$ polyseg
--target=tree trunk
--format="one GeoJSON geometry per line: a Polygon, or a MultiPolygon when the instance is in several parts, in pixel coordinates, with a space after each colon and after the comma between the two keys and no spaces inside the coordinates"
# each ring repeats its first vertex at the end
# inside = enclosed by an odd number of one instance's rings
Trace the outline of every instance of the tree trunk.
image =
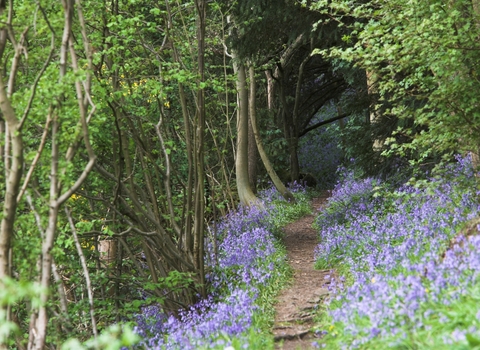
{"type": "MultiPolygon", "coordinates": [[[[13,230],[18,203],[17,201],[23,169],[23,155],[24,149],[22,135],[21,131],[18,127],[18,122],[14,111],[8,98],[4,86],[2,77],[0,73],[0,109],[6,121],[5,143],[11,142],[11,153],[5,154],[5,157],[11,157],[11,162],[5,165],[5,178],[6,182],[5,195],[3,206],[3,215],[0,228],[0,289],[3,288],[3,280],[8,277],[11,277],[11,242],[14,234],[13,230]]],[[[4,324],[10,321],[11,315],[11,310],[9,305],[0,305],[0,324],[4,324]]],[[[7,349],[6,345],[0,341],[0,350],[7,349]]]]}
{"type": "Polygon", "coordinates": [[[257,168],[258,153],[254,131],[252,123],[252,117],[256,112],[256,95],[255,97],[256,91],[255,82],[254,71],[253,67],[250,67],[249,71],[253,71],[253,78],[250,72],[249,93],[249,109],[248,132],[248,164],[249,182],[253,192],[257,193],[257,168]]]}
{"type": "MultiPolygon", "coordinates": [[[[299,180],[300,170],[297,153],[298,149],[298,128],[296,124],[295,108],[291,111],[289,109],[285,94],[285,85],[289,83],[288,78],[292,69],[292,60],[295,54],[304,43],[304,34],[300,34],[283,53],[273,75],[279,85],[280,101],[282,108],[282,120],[284,127],[284,133],[289,150],[290,160],[290,166],[291,182],[299,180]]],[[[309,57],[303,62],[303,67],[308,60],[309,57]]]]}
{"type": "Polygon", "coordinates": [[[259,201],[250,187],[248,169],[248,93],[246,85],[246,77],[245,66],[241,63],[234,61],[234,69],[237,75],[237,121],[237,150],[235,166],[236,166],[236,177],[237,189],[240,201],[241,204],[247,206],[258,205],[259,201]]]}
{"type": "Polygon", "coordinates": [[[194,249],[194,258],[195,266],[198,274],[202,297],[206,297],[205,277],[204,266],[204,233],[205,211],[205,183],[204,146],[205,120],[205,92],[202,86],[205,80],[205,75],[204,71],[205,65],[204,59],[205,53],[205,27],[207,3],[206,0],[195,0],[195,5],[197,9],[197,29],[198,51],[197,55],[198,65],[198,70],[200,78],[197,94],[196,129],[195,160],[196,173],[195,194],[194,249]]]}
{"type": "MultiPolygon", "coordinates": [[[[22,130],[22,123],[18,120],[10,100],[14,87],[14,80],[19,66],[19,62],[23,52],[23,44],[27,30],[26,29],[20,37],[20,43],[11,40],[14,47],[14,58],[12,59],[11,70],[5,75],[9,77],[6,88],[3,79],[2,72],[0,72],[0,111],[2,112],[1,131],[4,136],[4,145],[0,148],[2,153],[3,167],[4,172],[3,176],[5,183],[5,191],[2,210],[3,214],[0,225],[0,289],[3,288],[3,279],[12,276],[11,266],[12,254],[11,245],[16,214],[19,198],[20,185],[23,173],[24,149],[22,130]]],[[[7,23],[4,24],[0,30],[0,59],[3,59],[4,51],[6,46],[8,34],[7,26],[12,26],[12,12],[13,2],[9,2],[9,7],[7,23]]],[[[11,305],[0,305],[0,324],[11,322],[11,305]]],[[[0,1],[0,15],[3,15],[6,9],[6,1],[0,1]]],[[[0,349],[6,349],[6,346],[0,337],[0,349]]]]}
{"type": "Polygon", "coordinates": [[[290,158],[290,166],[291,176],[292,182],[299,180],[300,176],[300,169],[298,155],[298,146],[299,142],[298,127],[298,123],[299,117],[298,112],[300,103],[301,91],[301,87],[303,82],[304,70],[306,65],[309,61],[311,57],[309,54],[302,62],[299,67],[295,94],[295,98],[293,111],[290,120],[290,124],[289,128],[290,132],[289,138],[290,158]]]}
{"type": "Polygon", "coordinates": [[[300,170],[297,152],[298,146],[298,135],[297,128],[295,124],[295,120],[293,117],[293,112],[289,113],[288,104],[286,100],[284,85],[285,83],[283,75],[280,84],[280,92],[282,107],[282,116],[284,128],[284,135],[287,142],[289,154],[289,166],[290,170],[291,182],[299,181],[300,170]]]}
{"type": "Polygon", "coordinates": [[[290,163],[291,181],[294,182],[299,181],[300,175],[300,168],[298,156],[298,137],[296,136],[291,136],[290,143],[290,163]]]}
{"type": "Polygon", "coordinates": [[[257,148],[263,163],[270,177],[276,188],[286,200],[294,202],[295,199],[291,192],[287,189],[276,173],[268,158],[267,154],[264,149],[260,134],[258,130],[257,125],[255,106],[255,76],[254,67],[250,65],[249,69],[250,85],[250,117],[252,129],[254,136],[257,148]]]}
{"type": "Polygon", "coordinates": [[[267,106],[268,110],[272,110],[273,108],[274,95],[275,91],[275,86],[273,77],[271,71],[267,70],[265,73],[267,80],[267,106]]]}
{"type": "Polygon", "coordinates": [[[3,217],[1,222],[0,237],[0,282],[3,277],[10,276],[9,256],[11,241],[13,234],[13,228],[17,206],[17,197],[23,170],[23,143],[21,130],[18,129],[18,122],[16,118],[15,113],[7,96],[2,78],[0,75],[0,108],[6,121],[7,126],[5,135],[6,141],[11,141],[11,155],[7,153],[6,157],[11,157],[10,167],[5,169],[5,176],[6,182],[5,197],[3,205],[3,217]]]}

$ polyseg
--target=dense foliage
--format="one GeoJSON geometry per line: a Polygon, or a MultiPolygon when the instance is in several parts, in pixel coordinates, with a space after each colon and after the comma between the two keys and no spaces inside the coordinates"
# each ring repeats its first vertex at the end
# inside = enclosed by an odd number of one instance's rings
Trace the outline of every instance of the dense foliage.
{"type": "Polygon", "coordinates": [[[417,160],[423,160],[433,157],[440,152],[449,152],[463,150],[477,152],[479,139],[474,135],[479,123],[478,99],[474,92],[479,88],[478,69],[478,39],[480,14],[478,1],[457,0],[446,3],[442,1],[410,1],[400,0],[348,1],[313,1],[311,7],[328,16],[324,21],[340,22],[345,28],[343,44],[320,51],[325,55],[347,61],[365,70],[371,102],[370,111],[373,121],[393,124],[393,129],[398,129],[394,135],[384,134],[381,138],[391,144],[390,150],[401,149],[402,154],[417,160]]]}

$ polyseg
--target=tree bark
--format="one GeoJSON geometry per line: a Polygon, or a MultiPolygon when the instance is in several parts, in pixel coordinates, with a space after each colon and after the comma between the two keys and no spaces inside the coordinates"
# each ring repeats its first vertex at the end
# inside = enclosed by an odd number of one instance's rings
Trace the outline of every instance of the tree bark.
{"type": "MultiPolygon", "coordinates": [[[[18,201],[17,199],[23,172],[23,157],[24,147],[23,145],[22,126],[16,115],[11,103],[9,94],[13,89],[12,85],[6,88],[1,73],[0,76],[0,109],[2,113],[2,127],[5,137],[5,141],[4,148],[2,148],[3,154],[5,178],[6,183],[3,207],[3,215],[0,228],[0,289],[2,279],[11,275],[9,259],[11,244],[11,240],[13,236],[13,227],[15,219],[18,201]]],[[[2,58],[7,40],[7,27],[0,28],[0,58],[2,58]]],[[[12,64],[12,69],[10,72],[10,77],[16,76],[18,68],[18,64],[12,64]]],[[[0,1],[0,14],[3,14],[6,9],[6,1],[0,1]]],[[[15,45],[15,41],[13,40],[16,58],[22,48],[15,45]]],[[[11,25],[11,17],[9,14],[7,25],[11,25]]]]}
{"type": "Polygon", "coordinates": [[[194,231],[194,260],[199,280],[202,297],[206,297],[206,293],[204,263],[204,234],[205,212],[205,174],[204,145],[205,123],[205,93],[203,85],[205,80],[205,60],[205,33],[207,4],[206,0],[195,0],[195,4],[197,11],[197,31],[198,51],[197,55],[198,71],[200,79],[197,94],[196,129],[195,158],[196,177],[195,190],[195,208],[194,231]]]}
{"type": "MultiPolygon", "coordinates": [[[[12,275],[11,266],[11,247],[13,235],[13,229],[18,203],[17,198],[23,171],[23,136],[16,116],[4,87],[2,74],[0,72],[0,109],[6,121],[5,142],[11,142],[11,153],[9,152],[5,154],[5,159],[11,156],[11,162],[5,163],[5,196],[3,204],[3,215],[0,230],[0,288],[3,288],[3,280],[12,275]]],[[[11,321],[11,310],[9,305],[0,305],[0,323],[11,321]]],[[[0,343],[0,350],[8,349],[5,344],[0,343]]],[[[5,151],[10,147],[5,147],[5,151]]]]}
{"type": "Polygon", "coordinates": [[[236,80],[237,91],[237,148],[235,164],[236,168],[236,177],[237,189],[240,201],[241,204],[247,206],[258,205],[259,201],[253,192],[250,186],[248,170],[248,93],[246,85],[246,76],[245,67],[243,63],[236,62],[234,58],[234,70],[237,75],[237,82],[236,80]]]}
{"type": "Polygon", "coordinates": [[[273,77],[271,71],[267,70],[265,73],[267,80],[267,106],[268,110],[272,110],[273,108],[274,95],[275,91],[275,86],[273,77]]]}
{"type": "Polygon", "coordinates": [[[253,65],[249,68],[249,72],[254,72],[249,75],[249,109],[248,132],[248,164],[249,182],[253,192],[257,194],[257,183],[258,153],[254,131],[252,123],[252,116],[256,114],[256,91],[254,71],[253,65]]]}
{"type": "MultiPolygon", "coordinates": [[[[8,26],[12,25],[13,2],[9,2],[8,16],[7,21],[0,30],[0,58],[3,62],[3,57],[8,37],[14,48],[14,57],[12,61],[8,82],[6,89],[3,79],[2,73],[0,71],[0,109],[2,113],[1,128],[4,134],[4,145],[1,150],[4,164],[5,196],[3,203],[3,215],[0,226],[0,288],[3,288],[3,280],[12,276],[11,266],[12,254],[11,246],[13,235],[14,224],[18,205],[18,194],[20,190],[21,179],[23,174],[24,148],[22,130],[22,124],[16,115],[10,100],[14,88],[13,84],[19,67],[19,63],[23,50],[23,46],[18,44],[13,35],[8,35],[8,26]]],[[[11,322],[11,305],[0,305],[0,323],[11,322]]],[[[6,8],[6,1],[0,1],[0,13],[2,16],[6,8]]],[[[21,43],[25,40],[25,36],[28,29],[25,29],[20,38],[21,43]]],[[[0,349],[6,349],[6,345],[0,342],[0,349]]]]}
{"type": "MultiPolygon", "coordinates": [[[[293,111],[289,119],[290,125],[288,126],[289,134],[288,136],[290,153],[290,166],[291,178],[292,182],[299,180],[300,174],[300,167],[299,163],[298,154],[299,135],[298,131],[299,109],[301,90],[302,82],[303,84],[304,69],[310,58],[309,54],[302,62],[299,67],[296,87],[295,94],[295,98],[293,111]]],[[[285,80],[282,81],[285,83],[285,80]]]]}
{"type": "Polygon", "coordinates": [[[81,244],[78,238],[76,227],[69,209],[65,206],[65,210],[70,227],[71,232],[74,239],[75,246],[80,259],[81,264],[86,284],[89,303],[90,308],[89,308],[92,325],[92,331],[94,335],[95,340],[97,340],[98,334],[94,308],[94,294],[92,285],[88,269],[87,261],[83,252],[81,244]]]}
{"type": "MultiPolygon", "coordinates": [[[[291,182],[299,180],[300,170],[297,151],[298,149],[298,128],[296,124],[295,107],[290,112],[285,94],[285,86],[289,83],[287,78],[288,78],[293,67],[291,65],[294,56],[304,43],[304,34],[300,34],[285,50],[280,58],[280,62],[274,72],[273,76],[279,85],[280,103],[282,107],[282,120],[284,127],[284,133],[289,150],[291,182]]],[[[303,74],[303,67],[301,67],[301,71],[299,73],[303,74]]],[[[304,62],[308,60],[308,56],[304,62]]],[[[300,76],[299,80],[303,79],[300,76]]]]}
{"type": "Polygon", "coordinates": [[[255,105],[255,76],[254,67],[250,65],[249,69],[250,85],[250,118],[255,141],[261,158],[264,165],[270,178],[274,184],[276,188],[287,201],[295,201],[293,194],[287,189],[276,173],[273,167],[270,162],[267,154],[264,149],[263,145],[257,125],[255,105]]]}
{"type": "Polygon", "coordinates": [[[9,256],[11,252],[11,242],[13,235],[13,230],[18,202],[17,197],[19,191],[21,179],[23,171],[23,142],[21,130],[18,127],[19,123],[6,92],[3,81],[3,78],[0,74],[0,108],[6,121],[7,129],[5,134],[7,141],[11,142],[11,155],[7,153],[7,157],[11,156],[11,160],[9,168],[5,168],[5,175],[6,183],[5,196],[3,206],[3,216],[0,229],[0,288],[2,288],[2,280],[6,277],[11,277],[11,269],[9,256]]]}
{"type": "Polygon", "coordinates": [[[287,100],[286,100],[284,84],[287,84],[284,80],[284,76],[281,74],[280,91],[280,96],[282,107],[282,117],[284,129],[284,135],[287,142],[289,154],[289,166],[290,170],[291,182],[294,182],[298,180],[300,174],[298,157],[297,153],[298,145],[298,134],[297,129],[293,115],[289,110],[287,100]]]}

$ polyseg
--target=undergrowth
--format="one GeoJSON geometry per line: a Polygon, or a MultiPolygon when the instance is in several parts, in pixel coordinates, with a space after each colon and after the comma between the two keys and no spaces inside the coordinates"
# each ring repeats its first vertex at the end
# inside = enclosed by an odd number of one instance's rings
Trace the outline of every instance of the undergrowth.
{"type": "Polygon", "coordinates": [[[317,318],[317,332],[324,336],[315,346],[331,349],[341,348],[382,349],[471,349],[480,347],[480,242],[478,219],[477,183],[469,159],[458,159],[457,163],[439,167],[427,180],[417,181],[413,179],[402,186],[395,188],[377,179],[359,179],[349,176],[333,190],[327,209],[318,216],[316,223],[321,242],[316,251],[317,268],[335,268],[342,274],[330,287],[333,294],[329,303],[317,318]]]}
{"type": "Polygon", "coordinates": [[[142,349],[223,349],[230,347],[237,349],[274,349],[273,337],[270,332],[274,317],[274,304],[275,297],[291,278],[291,270],[287,263],[285,249],[279,239],[282,227],[304,215],[310,213],[309,196],[303,188],[296,186],[291,189],[296,199],[295,203],[289,203],[281,199],[277,191],[270,189],[262,192],[260,196],[264,202],[264,208],[242,208],[226,217],[215,226],[215,234],[210,234],[206,248],[207,252],[206,263],[210,271],[207,277],[209,284],[209,297],[186,310],[182,310],[178,318],[164,313],[159,305],[145,306],[137,317],[136,333],[141,336],[142,340],[137,348],[142,349]]]}

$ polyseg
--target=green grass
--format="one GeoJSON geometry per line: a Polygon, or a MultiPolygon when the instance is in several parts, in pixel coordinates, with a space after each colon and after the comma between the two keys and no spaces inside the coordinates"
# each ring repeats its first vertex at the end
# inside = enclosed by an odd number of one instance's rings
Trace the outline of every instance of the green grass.
{"type": "Polygon", "coordinates": [[[314,196],[318,193],[311,191],[312,192],[300,193],[296,193],[294,194],[296,201],[295,203],[288,202],[283,200],[276,200],[271,203],[275,206],[275,210],[270,213],[269,219],[274,229],[274,233],[277,238],[283,237],[282,228],[306,215],[312,214],[312,210],[310,202],[313,196],[314,196]]]}

